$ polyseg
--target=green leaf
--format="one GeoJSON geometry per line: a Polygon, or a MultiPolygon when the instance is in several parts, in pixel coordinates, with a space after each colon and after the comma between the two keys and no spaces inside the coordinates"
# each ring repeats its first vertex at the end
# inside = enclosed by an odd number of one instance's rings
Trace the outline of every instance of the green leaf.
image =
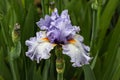
{"type": "Polygon", "coordinates": [[[0,22],[2,20],[7,11],[7,9],[6,0],[2,1],[4,0],[0,0],[0,22]]]}
{"type": "Polygon", "coordinates": [[[85,80],[96,80],[94,73],[90,67],[89,65],[84,65],[83,67],[85,78],[85,80]]]}
{"type": "Polygon", "coordinates": [[[32,2],[31,4],[31,1],[27,3],[25,3],[27,7],[26,7],[28,10],[25,16],[24,15],[25,19],[24,24],[21,24],[24,26],[21,26],[21,39],[22,53],[23,66],[24,70],[22,70],[23,72],[23,74],[21,74],[21,78],[22,77],[24,73],[24,79],[29,80],[33,78],[28,77],[31,75],[28,75],[34,72],[30,71],[35,67],[31,66],[33,65],[32,62],[33,61],[28,60],[26,56],[25,57],[25,52],[27,47],[25,45],[25,41],[34,35],[34,23],[35,25],[34,20],[34,6],[32,2]]]}
{"type": "Polygon", "coordinates": [[[119,80],[120,78],[120,57],[119,59],[120,53],[120,46],[117,52],[117,53],[116,57],[117,55],[115,62],[116,60],[116,67],[114,67],[114,71],[112,75],[112,80],[119,80]]]}
{"type": "Polygon", "coordinates": [[[4,41],[5,39],[5,43],[9,48],[13,45],[12,41],[12,37],[11,39],[12,35],[12,31],[17,19],[16,18],[16,14],[13,8],[9,5],[10,6],[6,9],[8,9],[7,13],[4,17],[2,21],[0,23],[3,37],[4,41]]]}
{"type": "Polygon", "coordinates": [[[108,49],[106,50],[108,50],[106,54],[105,53],[105,58],[106,58],[104,63],[105,67],[104,69],[107,69],[103,71],[105,71],[105,73],[103,79],[104,80],[108,80],[112,79],[112,78],[114,75],[116,71],[116,69],[119,69],[119,65],[120,66],[118,62],[116,61],[119,60],[120,60],[120,58],[117,58],[118,55],[120,55],[119,52],[117,55],[117,52],[119,44],[117,43],[120,43],[120,37],[119,33],[120,29],[120,16],[117,22],[116,26],[113,31],[113,33],[111,37],[110,42],[108,46],[108,49]]]}
{"type": "Polygon", "coordinates": [[[25,45],[25,40],[26,40],[33,36],[34,32],[34,7],[32,3],[29,7],[28,13],[27,14],[25,18],[25,21],[24,26],[21,26],[21,38],[23,46],[25,45]]]}
{"type": "Polygon", "coordinates": [[[31,80],[42,80],[41,68],[40,66],[37,70],[35,65],[33,72],[34,71],[33,75],[33,79],[31,80]]]}
{"type": "Polygon", "coordinates": [[[25,3],[25,8],[28,12],[29,11],[29,7],[32,6],[30,5],[34,3],[34,0],[26,0],[22,1],[25,3]]]}
{"type": "Polygon", "coordinates": [[[98,45],[99,50],[103,42],[105,35],[106,32],[110,24],[110,22],[115,11],[118,5],[119,1],[120,0],[109,0],[106,6],[105,7],[104,11],[102,13],[100,20],[100,25],[99,29],[100,29],[98,37],[99,37],[98,44],[98,45]]]}
{"type": "MultiPolygon", "coordinates": [[[[52,54],[50,58],[50,71],[49,80],[52,80],[50,79],[55,80],[56,80],[55,75],[55,73],[56,69],[54,68],[56,68],[54,62],[55,64],[55,54],[52,54]]],[[[50,53],[55,53],[53,52],[52,52],[50,53]]]]}
{"type": "Polygon", "coordinates": [[[16,22],[23,26],[24,13],[25,13],[23,9],[22,3],[21,0],[10,0],[10,5],[12,8],[13,9],[14,9],[16,16],[16,20],[17,18],[16,22]]]}
{"type": "Polygon", "coordinates": [[[45,61],[45,65],[43,71],[43,75],[42,76],[43,78],[41,79],[46,80],[48,80],[48,74],[50,66],[50,59],[49,59],[45,61]]]}
{"type": "Polygon", "coordinates": [[[12,76],[10,72],[9,68],[6,62],[6,58],[5,60],[6,57],[3,51],[3,48],[0,48],[0,75],[2,79],[3,77],[3,80],[13,80],[11,76],[12,76]]]}

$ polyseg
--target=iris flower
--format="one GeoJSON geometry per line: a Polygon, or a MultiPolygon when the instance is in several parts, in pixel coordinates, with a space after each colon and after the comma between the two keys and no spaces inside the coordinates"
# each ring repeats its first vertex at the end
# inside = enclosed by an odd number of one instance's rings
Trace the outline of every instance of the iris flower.
{"type": "Polygon", "coordinates": [[[56,9],[52,12],[51,16],[47,15],[46,15],[44,19],[42,18],[36,23],[38,27],[42,30],[36,33],[36,37],[32,37],[28,40],[26,40],[26,44],[28,47],[28,51],[26,52],[26,56],[27,56],[32,60],[36,60],[38,64],[39,63],[41,59],[47,59],[49,58],[51,54],[50,51],[57,45],[61,45],[62,47],[62,54],[68,55],[71,58],[72,66],[77,67],[79,67],[85,64],[89,64],[89,62],[91,59],[91,57],[89,55],[90,48],[84,44],[83,43],[83,37],[77,33],[81,30],[80,29],[78,26],[72,26],[70,18],[68,14],[68,10],[66,10],[62,11],[61,15],[59,15],[57,9],[56,9]]]}

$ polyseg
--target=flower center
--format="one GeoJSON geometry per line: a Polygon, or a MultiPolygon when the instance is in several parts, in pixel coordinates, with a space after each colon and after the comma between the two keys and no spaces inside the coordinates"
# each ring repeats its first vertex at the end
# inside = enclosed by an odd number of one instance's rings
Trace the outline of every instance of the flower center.
{"type": "Polygon", "coordinates": [[[47,36],[49,40],[51,43],[60,44],[67,44],[69,40],[70,40],[74,37],[73,36],[64,34],[62,31],[53,31],[47,36]]]}

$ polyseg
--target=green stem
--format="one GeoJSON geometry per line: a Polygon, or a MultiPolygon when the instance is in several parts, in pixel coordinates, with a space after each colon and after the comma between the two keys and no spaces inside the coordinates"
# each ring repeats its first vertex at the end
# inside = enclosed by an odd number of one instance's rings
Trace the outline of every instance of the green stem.
{"type": "Polygon", "coordinates": [[[13,75],[13,80],[17,80],[15,69],[13,61],[10,61],[11,70],[13,75]]]}
{"type": "Polygon", "coordinates": [[[92,47],[93,45],[95,32],[96,19],[96,12],[97,11],[93,10],[93,13],[92,18],[93,16],[92,21],[92,33],[90,46],[92,47]]]}
{"type": "MultiPolygon", "coordinates": [[[[98,8],[98,4],[97,0],[94,0],[91,6],[92,8],[92,33],[91,38],[90,47],[93,47],[94,45],[93,41],[94,42],[95,42],[95,38],[96,34],[95,35],[96,31],[96,27],[97,19],[98,8]]],[[[97,24],[97,26],[98,26],[98,25],[97,24]]]]}
{"type": "Polygon", "coordinates": [[[57,76],[57,80],[63,80],[63,75],[65,67],[65,62],[63,58],[61,46],[57,45],[59,46],[56,46],[55,51],[57,57],[56,62],[56,66],[57,76]]]}
{"type": "MultiPolygon", "coordinates": [[[[96,19],[97,17],[96,21],[96,25],[94,26],[96,26],[94,34],[95,36],[94,35],[94,40],[96,40],[98,34],[97,31],[98,33],[100,19],[101,6],[98,6],[97,15],[96,19]]],[[[97,51],[95,54],[95,56],[91,65],[92,70],[93,69],[95,65],[98,55],[99,51],[100,50],[95,47],[96,48],[92,49],[97,51]]],[[[93,45],[94,45],[94,44],[93,43],[93,45]]],[[[93,47],[93,46],[92,45],[92,47],[93,47]]]]}
{"type": "Polygon", "coordinates": [[[64,59],[60,58],[57,58],[56,61],[56,66],[57,76],[57,80],[63,80],[63,75],[65,67],[65,64],[64,59]]]}
{"type": "Polygon", "coordinates": [[[94,52],[92,53],[95,53],[95,56],[91,65],[92,70],[94,67],[98,56],[99,50],[95,47],[94,42],[97,42],[95,41],[98,35],[98,31],[100,26],[99,27],[100,20],[101,6],[101,4],[96,2],[98,1],[96,0],[95,0],[96,4],[96,6],[95,4],[96,8],[97,9],[93,8],[93,13],[94,11],[93,16],[93,21],[92,25],[93,23],[92,29],[93,27],[92,32],[91,45],[92,48],[95,48],[92,50],[96,50],[97,52],[92,51],[94,52]]]}
{"type": "Polygon", "coordinates": [[[12,72],[13,78],[13,80],[20,80],[20,78],[18,73],[17,64],[16,66],[16,61],[14,61],[14,60],[10,58],[10,67],[12,72]]]}
{"type": "Polygon", "coordinates": [[[57,76],[57,80],[63,80],[63,73],[58,73],[57,76]]]}

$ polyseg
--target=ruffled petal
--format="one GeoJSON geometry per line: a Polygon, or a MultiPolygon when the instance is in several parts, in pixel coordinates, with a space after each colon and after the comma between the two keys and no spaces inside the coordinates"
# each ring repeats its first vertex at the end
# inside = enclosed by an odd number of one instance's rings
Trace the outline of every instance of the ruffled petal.
{"type": "Polygon", "coordinates": [[[89,62],[91,59],[91,57],[89,57],[89,53],[90,49],[89,47],[84,45],[81,41],[81,36],[77,35],[73,38],[75,39],[68,42],[70,43],[62,46],[63,50],[63,54],[67,54],[66,55],[70,56],[71,60],[72,64],[73,62],[72,66],[77,67],[79,67],[85,64],[89,64],[89,62]]]}
{"type": "Polygon", "coordinates": [[[53,13],[52,11],[51,19],[53,20],[53,21],[57,19],[59,16],[57,8],[55,8],[53,13]]]}
{"type": "Polygon", "coordinates": [[[37,26],[42,30],[47,30],[49,28],[51,21],[51,17],[47,15],[46,14],[45,19],[41,18],[40,21],[36,22],[37,26]]]}
{"type": "Polygon", "coordinates": [[[74,37],[76,33],[79,32],[80,28],[76,26],[72,26],[70,18],[68,12],[68,10],[66,10],[62,11],[62,12],[59,16],[58,11],[55,7],[54,11],[53,11],[51,16],[46,15],[45,18],[46,19],[42,19],[41,17],[40,21],[37,22],[38,27],[42,30],[46,30],[47,34],[48,39],[49,37],[50,42],[58,44],[65,44],[69,42],[67,42],[68,40],[73,38],[73,35],[74,37]]]}
{"type": "Polygon", "coordinates": [[[69,23],[71,23],[70,16],[69,18],[68,10],[64,10],[64,12],[63,10],[60,17],[66,22],[67,21],[69,23]]]}
{"type": "Polygon", "coordinates": [[[28,51],[26,52],[26,56],[27,56],[32,60],[36,60],[38,64],[40,60],[43,59],[48,59],[50,56],[50,51],[54,48],[55,44],[51,44],[46,37],[46,33],[43,31],[41,31],[36,33],[36,37],[33,37],[28,40],[26,40],[26,44],[28,47],[28,51]]]}

